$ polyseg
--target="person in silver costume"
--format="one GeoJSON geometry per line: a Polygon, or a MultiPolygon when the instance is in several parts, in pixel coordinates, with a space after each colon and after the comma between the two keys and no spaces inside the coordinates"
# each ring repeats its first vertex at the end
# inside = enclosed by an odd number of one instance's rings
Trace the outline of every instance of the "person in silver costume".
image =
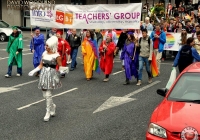
{"type": "Polygon", "coordinates": [[[59,54],[57,53],[57,49],[58,41],[57,37],[53,36],[47,40],[46,43],[46,51],[43,53],[42,58],[40,65],[33,70],[27,75],[31,76],[35,75],[33,74],[41,70],[41,75],[40,73],[38,88],[42,90],[43,94],[44,99],[45,97],[46,103],[46,114],[44,118],[44,121],[49,121],[49,120],[51,116],[55,116],[56,105],[53,103],[52,96],[52,90],[55,89],[60,88],[62,85],[60,81],[59,74],[63,74],[64,73],[63,71],[59,69],[59,71],[56,70],[56,67],[57,63],[60,67],[62,65],[61,58],[59,54]]]}

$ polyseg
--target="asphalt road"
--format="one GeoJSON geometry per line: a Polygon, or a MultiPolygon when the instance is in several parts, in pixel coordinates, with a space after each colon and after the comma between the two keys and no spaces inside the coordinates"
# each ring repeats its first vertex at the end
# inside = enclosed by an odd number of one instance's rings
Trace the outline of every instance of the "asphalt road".
{"type": "Polygon", "coordinates": [[[95,73],[94,78],[90,81],[86,81],[83,70],[83,66],[79,49],[79,55],[77,69],[71,72],[62,80],[63,85],[62,89],[54,90],[54,101],[57,106],[56,117],[51,118],[49,122],[43,122],[43,118],[45,114],[45,101],[43,101],[42,92],[37,87],[37,77],[28,77],[28,72],[33,69],[32,60],[32,55],[29,50],[29,40],[24,40],[23,63],[23,77],[16,77],[16,67],[13,67],[13,73],[12,78],[5,78],[4,76],[7,71],[7,54],[5,50],[7,43],[5,42],[0,42],[0,113],[0,139],[3,140],[145,140],[145,135],[150,117],[152,112],[162,99],[163,98],[155,93],[158,88],[165,87],[170,75],[172,62],[171,60],[163,62],[161,66],[161,75],[153,79],[154,83],[147,88],[140,92],[135,91],[148,85],[146,71],[144,70],[143,84],[140,86],[135,86],[137,80],[133,79],[130,85],[125,86],[123,84],[125,80],[124,72],[121,72],[121,64],[118,58],[115,59],[113,73],[110,77],[110,81],[106,83],[102,81],[104,77],[103,72],[99,75],[95,73]],[[114,107],[107,109],[103,106],[104,110],[94,113],[101,105],[109,99],[114,107]],[[109,98],[112,96],[117,97],[121,97],[123,103],[117,106],[118,101],[113,100],[116,98],[109,98]],[[3,92],[6,88],[9,92],[3,92]]]}

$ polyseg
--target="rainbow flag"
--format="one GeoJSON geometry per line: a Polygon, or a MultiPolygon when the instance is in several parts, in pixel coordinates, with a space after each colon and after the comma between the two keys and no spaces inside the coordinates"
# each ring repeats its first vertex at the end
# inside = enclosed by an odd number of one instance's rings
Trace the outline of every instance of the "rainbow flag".
{"type": "Polygon", "coordinates": [[[154,77],[158,76],[158,71],[156,58],[154,53],[153,51],[152,57],[151,68],[152,76],[154,77]]]}
{"type": "Polygon", "coordinates": [[[94,63],[93,70],[97,72],[98,73],[100,73],[100,69],[99,60],[96,58],[94,63]]]}
{"type": "MultiPolygon", "coordinates": [[[[120,33],[121,35],[122,30],[117,31],[119,30],[114,31],[116,32],[117,39],[119,39],[120,33]]],[[[106,31],[102,31],[101,33],[103,37],[104,36],[106,31]]]]}
{"type": "Polygon", "coordinates": [[[97,72],[98,73],[100,73],[100,69],[99,60],[99,53],[97,48],[97,44],[96,41],[94,41],[88,40],[88,41],[91,46],[94,53],[95,57],[93,68],[93,70],[97,72]]]}

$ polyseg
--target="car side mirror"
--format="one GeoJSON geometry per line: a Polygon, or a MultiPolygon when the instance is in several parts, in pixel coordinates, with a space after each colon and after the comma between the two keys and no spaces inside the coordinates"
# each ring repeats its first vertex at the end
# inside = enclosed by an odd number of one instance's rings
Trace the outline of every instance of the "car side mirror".
{"type": "Polygon", "coordinates": [[[157,89],[157,94],[161,95],[161,96],[165,97],[168,90],[165,88],[161,88],[163,89],[157,89]]]}

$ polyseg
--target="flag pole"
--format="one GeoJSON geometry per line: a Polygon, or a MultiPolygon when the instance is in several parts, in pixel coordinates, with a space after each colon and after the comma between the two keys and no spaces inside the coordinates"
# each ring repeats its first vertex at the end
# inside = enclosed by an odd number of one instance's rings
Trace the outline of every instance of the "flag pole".
{"type": "MultiPolygon", "coordinates": [[[[31,39],[32,49],[32,53],[34,50],[34,46],[33,39],[33,35],[31,39]]],[[[31,26],[31,36],[32,34],[32,24],[31,26]]]]}
{"type": "MultiPolygon", "coordinates": [[[[47,35],[47,26],[46,28],[46,37],[47,35]]],[[[44,39],[44,40],[48,40],[46,39],[48,38],[44,39]]]]}
{"type": "MultiPolygon", "coordinates": [[[[63,43],[62,52],[62,59],[63,61],[64,53],[64,43],[63,43]]],[[[63,29],[63,42],[64,42],[64,27],[63,29]]]]}

